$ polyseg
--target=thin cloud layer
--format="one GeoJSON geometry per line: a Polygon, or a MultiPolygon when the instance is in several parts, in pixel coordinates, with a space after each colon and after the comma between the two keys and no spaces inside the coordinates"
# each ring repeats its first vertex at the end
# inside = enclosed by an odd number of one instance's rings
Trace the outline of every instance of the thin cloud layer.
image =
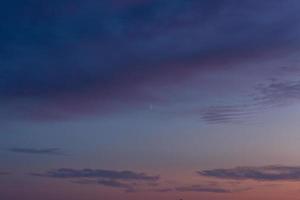
{"type": "Polygon", "coordinates": [[[300,181],[300,167],[294,166],[266,166],[264,167],[238,167],[230,169],[219,169],[207,170],[199,171],[198,173],[199,175],[209,177],[223,179],[244,180],[251,179],[249,180],[264,181],[300,181]]]}
{"type": "Polygon", "coordinates": [[[232,193],[243,192],[252,189],[251,187],[243,185],[239,182],[233,182],[225,181],[211,182],[201,181],[200,183],[196,184],[187,184],[179,186],[167,187],[163,187],[156,189],[152,190],[155,192],[163,193],[172,192],[181,192],[188,193],[186,192],[195,193],[210,193],[223,194],[232,193]]]}
{"type": "Polygon", "coordinates": [[[42,149],[28,148],[12,148],[8,150],[15,153],[28,154],[33,154],[50,155],[62,155],[64,154],[61,149],[57,148],[46,148],[42,149]]]}
{"type": "Polygon", "coordinates": [[[219,187],[206,186],[200,185],[193,185],[191,186],[179,187],[175,189],[176,191],[183,192],[200,192],[217,193],[230,193],[233,192],[228,189],[226,189],[219,187]]]}
{"type": "Polygon", "coordinates": [[[160,193],[178,192],[187,193],[205,193],[226,194],[243,192],[254,189],[257,187],[265,187],[269,185],[244,184],[243,180],[268,181],[300,181],[300,167],[284,166],[266,166],[264,167],[238,167],[230,169],[216,169],[199,171],[198,174],[202,176],[219,179],[221,180],[210,182],[199,180],[199,184],[179,184],[181,182],[164,184],[163,183],[159,176],[151,176],[144,173],[140,173],[131,171],[119,171],[95,169],[84,169],[80,170],[63,168],[49,171],[44,173],[33,173],[30,175],[34,176],[54,178],[68,180],[72,183],[86,185],[96,185],[118,189],[119,189],[125,192],[135,192],[148,191],[160,193]]]}
{"type": "Polygon", "coordinates": [[[101,179],[101,178],[96,180],[92,179],[81,179],[73,181],[71,182],[73,183],[85,185],[100,185],[105,187],[109,187],[119,189],[125,190],[123,191],[127,192],[132,192],[136,190],[135,187],[138,185],[135,183],[130,182],[126,181],[123,181],[111,179],[101,179]]]}
{"type": "Polygon", "coordinates": [[[160,180],[160,176],[151,176],[144,173],[140,173],[131,171],[116,171],[112,170],[92,169],[84,169],[80,170],[67,168],[60,168],[62,169],[51,170],[47,172],[43,173],[32,173],[31,175],[35,176],[55,178],[63,179],[67,179],[74,183],[88,185],[90,184],[95,185],[100,185],[105,187],[109,187],[123,190],[126,192],[134,192],[138,190],[138,188],[143,187],[145,183],[154,183],[160,180]]]}

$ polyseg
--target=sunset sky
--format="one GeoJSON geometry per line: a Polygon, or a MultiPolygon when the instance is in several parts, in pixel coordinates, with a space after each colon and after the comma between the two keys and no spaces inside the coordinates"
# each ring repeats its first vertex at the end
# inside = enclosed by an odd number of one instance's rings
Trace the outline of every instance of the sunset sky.
{"type": "Polygon", "coordinates": [[[0,196],[1,200],[203,200],[300,200],[300,0],[45,0],[13,0],[0,2],[0,196]]]}

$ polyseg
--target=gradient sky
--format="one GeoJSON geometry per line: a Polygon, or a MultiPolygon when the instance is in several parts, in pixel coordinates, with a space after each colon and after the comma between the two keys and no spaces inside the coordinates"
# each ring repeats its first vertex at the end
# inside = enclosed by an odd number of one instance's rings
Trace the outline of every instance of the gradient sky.
{"type": "Polygon", "coordinates": [[[7,200],[151,200],[198,200],[202,199],[217,200],[298,200],[300,193],[300,136],[299,132],[300,104],[300,2],[296,0],[74,0],[15,0],[0,2],[0,199],[7,200]]]}

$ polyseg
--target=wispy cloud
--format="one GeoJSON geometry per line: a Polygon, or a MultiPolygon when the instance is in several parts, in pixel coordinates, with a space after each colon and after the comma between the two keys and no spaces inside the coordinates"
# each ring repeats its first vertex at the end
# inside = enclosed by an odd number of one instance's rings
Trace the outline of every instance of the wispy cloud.
{"type": "Polygon", "coordinates": [[[64,155],[64,154],[61,149],[57,148],[43,148],[39,149],[33,148],[12,148],[8,150],[15,153],[27,154],[31,154],[48,155],[64,155]]]}
{"type": "Polygon", "coordinates": [[[47,172],[43,173],[31,173],[31,175],[35,176],[55,178],[66,179],[70,179],[73,183],[82,184],[86,184],[101,185],[106,187],[110,187],[120,189],[122,189],[127,192],[132,192],[137,191],[137,187],[143,186],[143,183],[151,183],[156,182],[161,178],[158,176],[151,176],[144,173],[140,173],[131,171],[117,171],[113,170],[93,169],[81,169],[81,170],[66,168],[60,168],[62,169],[51,170],[47,172]]]}
{"type": "Polygon", "coordinates": [[[207,193],[233,193],[246,191],[252,188],[244,186],[243,186],[239,183],[233,183],[228,181],[210,182],[202,181],[201,183],[197,184],[193,184],[187,185],[189,184],[179,186],[167,187],[163,187],[152,190],[152,191],[157,192],[163,193],[170,192],[188,192],[207,193]]]}
{"type": "Polygon", "coordinates": [[[286,81],[274,80],[267,84],[257,86],[258,93],[255,100],[260,103],[269,106],[288,105],[292,103],[300,102],[300,81],[298,80],[292,80],[286,81]]]}
{"type": "Polygon", "coordinates": [[[215,124],[232,123],[241,122],[245,120],[255,113],[255,109],[250,105],[237,105],[233,106],[212,106],[202,110],[200,113],[203,121],[204,121],[210,124],[215,124]]]}
{"type": "Polygon", "coordinates": [[[250,180],[263,181],[300,181],[300,167],[296,166],[266,166],[262,167],[239,167],[228,169],[216,169],[199,171],[198,173],[199,175],[209,177],[223,179],[245,180],[250,179],[250,180]]]}

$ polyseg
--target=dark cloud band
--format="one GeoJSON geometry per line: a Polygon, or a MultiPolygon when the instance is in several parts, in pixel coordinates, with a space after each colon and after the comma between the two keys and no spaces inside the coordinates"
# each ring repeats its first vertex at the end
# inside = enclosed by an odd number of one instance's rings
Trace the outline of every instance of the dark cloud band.
{"type": "Polygon", "coordinates": [[[33,154],[50,155],[63,155],[63,153],[61,149],[57,148],[46,148],[42,149],[28,148],[12,148],[8,150],[15,153],[29,154],[33,154]]]}
{"type": "Polygon", "coordinates": [[[80,170],[67,168],[63,168],[59,169],[53,170],[43,173],[36,173],[32,175],[41,176],[56,178],[104,178],[114,180],[118,180],[137,181],[155,181],[159,180],[159,176],[150,176],[144,173],[138,173],[131,171],[116,171],[112,170],[92,169],[84,169],[80,170]]]}
{"type": "Polygon", "coordinates": [[[224,179],[245,180],[249,179],[259,181],[300,181],[300,167],[288,166],[267,166],[263,167],[238,167],[230,169],[219,169],[207,170],[199,171],[198,174],[204,176],[215,178],[224,179]]]}
{"type": "Polygon", "coordinates": [[[176,188],[176,191],[183,192],[200,192],[217,193],[231,193],[231,191],[227,189],[223,188],[215,187],[204,186],[198,185],[194,185],[192,186],[180,187],[176,188]]]}

